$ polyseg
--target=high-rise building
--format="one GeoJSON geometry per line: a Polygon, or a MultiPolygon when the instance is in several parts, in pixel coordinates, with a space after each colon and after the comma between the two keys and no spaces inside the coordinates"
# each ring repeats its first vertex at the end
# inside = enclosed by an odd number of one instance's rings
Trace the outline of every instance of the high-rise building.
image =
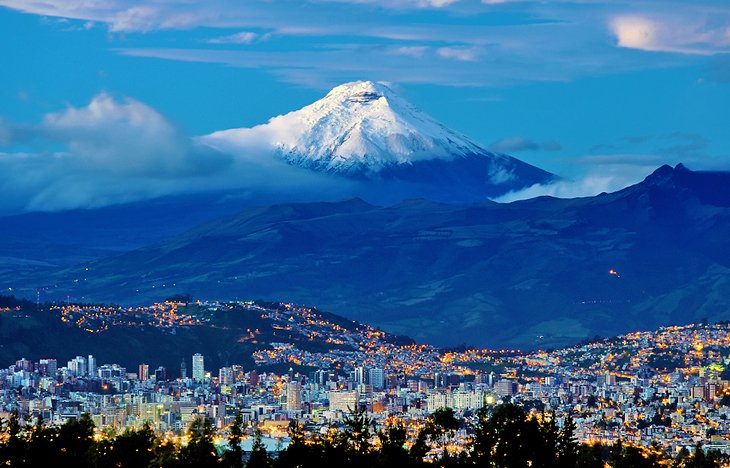
{"type": "Polygon", "coordinates": [[[186,379],[187,377],[187,369],[185,360],[183,359],[181,362],[180,367],[180,371],[181,379],[186,379]]]}
{"type": "Polygon", "coordinates": [[[219,369],[219,383],[222,385],[229,385],[233,384],[234,380],[234,375],[232,367],[223,367],[219,369]]]}
{"type": "Polygon", "coordinates": [[[354,378],[356,384],[365,384],[369,383],[369,369],[364,366],[360,366],[355,368],[355,373],[354,378]]]}
{"type": "Polygon", "coordinates": [[[507,396],[511,396],[515,394],[517,390],[517,383],[513,381],[508,380],[504,379],[506,380],[501,380],[496,383],[494,387],[494,390],[497,395],[503,397],[507,396]]]}
{"type": "Polygon", "coordinates": [[[369,382],[372,386],[374,390],[383,390],[385,382],[384,379],[384,373],[382,368],[373,368],[369,370],[369,382]]]}
{"type": "Polygon", "coordinates": [[[296,411],[301,409],[301,395],[302,391],[301,384],[295,381],[293,382],[287,382],[287,410],[296,411]]]}
{"type": "Polygon", "coordinates": [[[166,368],[162,366],[161,366],[156,369],[155,373],[155,377],[156,381],[166,381],[167,379],[166,368]]]}
{"type": "Polygon", "coordinates": [[[95,377],[97,368],[96,361],[95,357],[93,355],[89,355],[88,357],[87,364],[87,374],[91,377],[95,377]]]}
{"type": "Polygon", "coordinates": [[[15,365],[16,367],[16,371],[21,370],[29,372],[33,372],[33,363],[27,359],[23,358],[20,358],[22,359],[16,361],[15,365]]]}
{"type": "Polygon", "coordinates": [[[355,390],[353,391],[332,391],[328,392],[329,406],[330,410],[335,411],[341,411],[348,414],[350,411],[358,408],[359,404],[359,393],[355,390]]]}
{"type": "Polygon", "coordinates": [[[86,359],[82,356],[78,356],[73,359],[67,363],[67,367],[74,375],[78,377],[85,376],[87,373],[86,363],[86,359]]]}
{"type": "Polygon", "coordinates": [[[323,385],[327,382],[329,374],[327,370],[324,370],[320,369],[316,371],[315,370],[313,377],[313,382],[319,385],[323,385]]]}
{"type": "Polygon", "coordinates": [[[149,379],[149,365],[144,363],[139,365],[138,376],[139,380],[141,381],[145,381],[149,379]]]}
{"type": "Polygon", "coordinates": [[[406,383],[407,386],[410,392],[418,392],[419,388],[419,381],[415,379],[408,379],[406,383]]]}
{"type": "Polygon", "coordinates": [[[42,359],[38,362],[41,366],[45,366],[45,370],[44,375],[54,377],[57,372],[57,360],[50,358],[48,359],[42,359]]]}
{"type": "Polygon", "coordinates": [[[203,381],[205,376],[204,363],[204,356],[199,353],[195,353],[192,358],[192,377],[195,381],[199,382],[203,381]]]}

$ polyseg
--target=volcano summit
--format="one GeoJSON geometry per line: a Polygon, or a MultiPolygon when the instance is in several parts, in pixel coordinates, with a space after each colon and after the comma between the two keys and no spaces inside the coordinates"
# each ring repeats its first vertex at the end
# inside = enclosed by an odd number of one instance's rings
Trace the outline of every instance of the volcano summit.
{"type": "Polygon", "coordinates": [[[268,123],[250,128],[229,129],[201,137],[203,143],[232,154],[265,153],[294,166],[360,182],[364,188],[363,197],[378,199],[377,193],[397,198],[420,196],[442,201],[465,202],[498,196],[508,192],[556,180],[554,175],[507,155],[492,152],[469,138],[445,126],[399,96],[386,84],[367,81],[358,81],[337,86],[322,99],[299,110],[270,119],[268,123]]]}

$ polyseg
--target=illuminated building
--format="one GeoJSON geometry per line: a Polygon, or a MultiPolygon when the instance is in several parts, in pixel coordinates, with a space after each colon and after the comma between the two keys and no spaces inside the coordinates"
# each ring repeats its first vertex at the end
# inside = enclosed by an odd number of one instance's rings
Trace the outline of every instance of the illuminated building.
{"type": "Polygon", "coordinates": [[[192,358],[192,378],[197,382],[202,382],[205,376],[204,363],[204,356],[199,353],[195,353],[192,358]]]}
{"type": "Polygon", "coordinates": [[[145,381],[149,379],[149,365],[147,364],[140,364],[139,366],[138,373],[138,377],[140,381],[145,381]]]}
{"type": "Polygon", "coordinates": [[[96,360],[94,356],[89,354],[87,362],[87,372],[88,376],[93,377],[96,375],[96,368],[97,370],[96,360]]]}
{"type": "Polygon", "coordinates": [[[328,391],[329,406],[330,410],[348,413],[352,410],[357,408],[359,404],[359,393],[356,391],[328,391]]]}
{"type": "Polygon", "coordinates": [[[374,390],[382,390],[384,387],[384,373],[382,368],[373,368],[369,370],[369,380],[374,390]]]}
{"type": "Polygon", "coordinates": [[[293,411],[297,411],[301,409],[301,384],[298,382],[289,382],[287,385],[287,389],[286,393],[287,397],[287,402],[286,406],[287,410],[293,411]]]}
{"type": "Polygon", "coordinates": [[[219,371],[219,383],[222,385],[231,385],[234,381],[234,375],[232,367],[222,367],[219,371]]]}

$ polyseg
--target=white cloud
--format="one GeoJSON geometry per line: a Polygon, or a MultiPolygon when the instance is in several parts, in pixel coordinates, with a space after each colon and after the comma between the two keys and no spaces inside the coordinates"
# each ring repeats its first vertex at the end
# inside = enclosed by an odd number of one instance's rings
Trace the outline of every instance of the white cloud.
{"type": "Polygon", "coordinates": [[[75,163],[83,165],[86,171],[114,171],[121,175],[146,175],[153,174],[157,177],[170,177],[206,173],[226,164],[228,158],[222,155],[200,151],[168,121],[154,109],[129,97],[119,102],[105,92],[92,99],[88,105],[83,107],[69,107],[63,111],[46,115],[41,128],[44,137],[65,144],[75,163]]]}
{"type": "Polygon", "coordinates": [[[340,196],[346,184],[286,164],[255,148],[250,151],[229,155],[188,137],[154,109],[129,97],[119,100],[103,92],[85,106],[68,108],[58,112],[47,114],[40,124],[30,127],[22,127],[0,122],[0,137],[9,145],[20,143],[39,145],[47,150],[36,152],[0,152],[0,192],[6,194],[0,202],[0,212],[31,210],[53,210],[97,207],[170,195],[217,191],[240,191],[259,194],[296,193],[302,196],[323,191],[325,198],[340,196]]]}
{"type": "Polygon", "coordinates": [[[393,47],[388,49],[387,53],[394,55],[408,56],[413,57],[420,58],[424,56],[429,49],[429,47],[425,46],[402,46],[398,47],[393,47]]]}
{"type": "Polygon", "coordinates": [[[479,52],[477,49],[469,47],[440,47],[435,50],[437,55],[443,58],[451,59],[468,62],[474,61],[478,60],[479,52]]]}
{"type": "Polygon", "coordinates": [[[246,31],[210,39],[206,42],[213,44],[250,44],[259,39],[260,35],[254,32],[246,31]]]}
{"type": "Polygon", "coordinates": [[[505,194],[494,201],[509,202],[543,196],[549,196],[561,198],[569,198],[595,196],[603,192],[614,192],[641,181],[658,167],[654,156],[638,155],[606,155],[604,156],[590,156],[605,163],[595,163],[586,174],[574,180],[560,180],[551,184],[537,184],[522,190],[505,194]]]}
{"type": "Polygon", "coordinates": [[[649,51],[662,52],[670,52],[697,55],[711,55],[730,52],[730,37],[727,24],[730,20],[730,13],[726,12],[713,15],[672,15],[662,14],[620,15],[611,19],[609,26],[616,39],[618,47],[649,51]]]}

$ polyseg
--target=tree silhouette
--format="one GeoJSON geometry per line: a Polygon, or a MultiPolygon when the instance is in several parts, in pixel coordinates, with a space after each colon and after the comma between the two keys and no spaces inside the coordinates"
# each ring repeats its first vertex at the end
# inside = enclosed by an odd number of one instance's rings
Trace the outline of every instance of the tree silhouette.
{"type": "Polygon", "coordinates": [[[97,467],[102,466],[116,467],[123,468],[128,467],[133,468],[150,466],[156,458],[156,449],[160,444],[156,435],[147,422],[141,428],[137,430],[129,428],[119,435],[108,440],[102,440],[97,445],[97,467]]]}
{"type": "MultiPolygon", "coordinates": [[[[436,411],[419,432],[408,451],[408,433],[402,423],[392,423],[375,432],[372,419],[359,409],[353,410],[339,427],[331,426],[325,438],[315,434],[307,436],[302,425],[293,420],[289,425],[290,444],[275,461],[270,457],[262,441],[261,432],[256,429],[253,448],[245,468],[312,468],[335,466],[349,468],[419,468],[427,466],[442,468],[486,467],[493,468],[602,468],[608,465],[612,468],[654,468],[667,465],[666,454],[658,443],[652,443],[648,449],[627,444],[619,439],[609,447],[598,444],[578,444],[575,437],[575,423],[568,415],[560,426],[554,413],[528,414],[523,408],[510,404],[505,404],[492,408],[483,408],[476,413],[476,422],[465,427],[473,433],[465,449],[456,454],[446,451],[440,459],[427,464],[424,459],[432,444],[461,427],[462,423],[451,410],[436,411]]],[[[59,427],[47,427],[39,416],[33,424],[22,425],[17,411],[7,421],[0,421],[0,466],[64,466],[104,468],[145,467],[175,468],[224,466],[237,468],[243,466],[241,442],[243,436],[242,417],[237,415],[230,430],[229,447],[221,460],[213,442],[214,431],[209,418],[194,419],[187,431],[189,442],[183,445],[160,438],[148,424],[138,429],[127,429],[119,435],[109,430],[94,438],[94,425],[88,414],[69,420],[59,427]]],[[[672,468],[719,468],[721,455],[715,451],[705,452],[698,443],[692,454],[684,448],[673,460],[672,468]]]]}
{"type": "Polygon", "coordinates": [[[271,466],[271,461],[265,446],[262,441],[261,431],[257,428],[256,429],[251,454],[247,463],[246,464],[246,468],[266,468],[271,466]]]}
{"type": "Polygon", "coordinates": [[[19,416],[17,410],[12,410],[10,417],[3,428],[7,439],[4,445],[0,449],[0,462],[9,465],[23,465],[25,462],[25,446],[21,436],[21,428],[19,416]]]}
{"type": "Polygon", "coordinates": [[[77,419],[69,419],[61,426],[58,432],[56,447],[58,447],[57,456],[57,463],[62,466],[88,467],[93,466],[92,461],[92,451],[94,447],[93,435],[95,426],[89,415],[85,412],[77,419]]]}
{"type": "Polygon", "coordinates": [[[430,437],[434,432],[433,424],[429,421],[418,433],[414,442],[409,451],[409,457],[415,462],[422,462],[424,458],[430,450],[429,442],[428,441],[430,437]]]}
{"type": "Polygon", "coordinates": [[[275,464],[276,468],[302,468],[326,466],[323,460],[323,456],[324,442],[315,436],[312,441],[308,444],[304,431],[304,426],[295,420],[292,420],[289,425],[288,430],[290,441],[288,447],[279,454],[275,464]]]}
{"type": "Polygon", "coordinates": [[[567,415],[563,422],[563,426],[560,431],[557,442],[557,451],[556,466],[576,466],[578,460],[579,448],[579,444],[575,436],[576,425],[571,415],[567,415]]]}
{"type": "Polygon", "coordinates": [[[55,463],[54,448],[54,440],[57,436],[58,431],[54,428],[50,428],[45,426],[42,415],[38,414],[35,424],[27,428],[25,436],[27,447],[26,454],[26,458],[28,466],[50,466],[55,463]]]}
{"type": "Polygon", "coordinates": [[[499,468],[517,468],[535,466],[544,459],[542,434],[538,422],[534,419],[527,419],[524,409],[512,404],[503,404],[496,407],[490,417],[487,409],[480,410],[476,424],[473,445],[476,461],[499,468]]]}
{"type": "Polygon", "coordinates": [[[682,468],[712,468],[721,466],[717,457],[717,453],[711,451],[706,454],[702,448],[701,444],[697,443],[694,451],[691,456],[686,457],[676,465],[682,468]]]}
{"type": "Polygon", "coordinates": [[[405,448],[407,437],[406,429],[401,422],[386,426],[377,433],[380,444],[380,449],[377,458],[377,466],[386,467],[406,467],[412,464],[408,452],[405,448]]]}
{"type": "Polygon", "coordinates": [[[589,445],[587,444],[580,445],[578,449],[578,454],[575,466],[578,468],[602,468],[605,466],[603,453],[605,448],[599,443],[589,445]]]}
{"type": "Polygon", "coordinates": [[[197,417],[191,424],[188,430],[189,442],[181,451],[180,457],[182,466],[197,467],[201,468],[219,466],[219,458],[213,440],[214,432],[210,420],[206,417],[197,417]]]}
{"type": "Polygon", "coordinates": [[[344,418],[344,429],[342,433],[349,453],[359,457],[366,456],[372,449],[371,439],[374,435],[372,430],[373,420],[367,416],[366,411],[355,408],[344,418]]]}
{"type": "Polygon", "coordinates": [[[234,468],[243,468],[243,452],[241,444],[243,439],[243,419],[240,411],[237,411],[230,432],[228,440],[228,449],[224,455],[224,463],[227,467],[234,468]]]}

